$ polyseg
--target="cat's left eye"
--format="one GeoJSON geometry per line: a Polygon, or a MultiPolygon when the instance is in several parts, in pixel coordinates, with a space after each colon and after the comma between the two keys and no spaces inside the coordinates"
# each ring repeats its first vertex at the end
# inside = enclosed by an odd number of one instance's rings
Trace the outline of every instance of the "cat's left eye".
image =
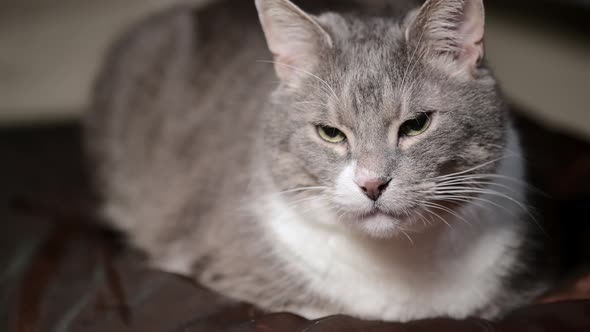
{"type": "Polygon", "coordinates": [[[419,135],[423,133],[427,130],[431,123],[431,117],[429,113],[421,113],[420,115],[413,119],[407,121],[403,123],[399,130],[400,136],[415,136],[419,135]]]}
{"type": "Polygon", "coordinates": [[[346,138],[346,136],[338,129],[333,127],[318,125],[317,127],[318,135],[324,140],[330,143],[338,143],[343,142],[346,138]]]}

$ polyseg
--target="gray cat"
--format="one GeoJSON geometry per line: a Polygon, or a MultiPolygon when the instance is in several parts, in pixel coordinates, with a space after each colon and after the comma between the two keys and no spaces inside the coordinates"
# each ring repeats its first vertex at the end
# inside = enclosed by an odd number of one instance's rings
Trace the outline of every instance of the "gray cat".
{"type": "Polygon", "coordinates": [[[240,0],[229,0],[195,11],[188,8],[176,9],[143,22],[115,46],[98,81],[93,110],[86,120],[88,149],[102,201],[102,213],[109,223],[127,234],[132,244],[146,253],[156,268],[193,277],[201,284],[237,300],[247,301],[272,311],[289,311],[311,318],[334,314],[345,314],[368,319],[405,321],[438,316],[493,318],[530,301],[547,287],[532,261],[538,230],[527,206],[520,144],[494,77],[484,63],[484,8],[481,0],[429,0],[421,6],[410,1],[298,2],[304,8],[340,10],[312,16],[287,0],[255,0],[262,31],[253,4],[240,0]]]}

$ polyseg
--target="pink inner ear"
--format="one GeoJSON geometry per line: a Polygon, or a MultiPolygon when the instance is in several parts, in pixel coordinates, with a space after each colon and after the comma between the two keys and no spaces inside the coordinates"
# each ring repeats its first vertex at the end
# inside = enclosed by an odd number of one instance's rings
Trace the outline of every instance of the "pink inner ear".
{"type": "Polygon", "coordinates": [[[297,77],[298,72],[304,72],[310,70],[317,60],[315,40],[300,40],[295,37],[291,38],[287,38],[276,43],[274,41],[269,44],[275,63],[274,67],[277,75],[282,81],[290,81],[297,77]]]}
{"type": "Polygon", "coordinates": [[[296,68],[304,69],[309,66],[308,62],[313,60],[314,54],[314,50],[315,42],[312,35],[307,30],[296,27],[275,32],[269,32],[268,35],[269,48],[273,55],[275,63],[274,67],[277,75],[283,81],[293,79],[294,75],[297,70],[296,68]]]}
{"type": "Polygon", "coordinates": [[[278,53],[273,53],[273,57],[275,60],[277,62],[291,65],[291,61],[289,57],[284,55],[276,54],[278,53]]]}
{"type": "Polygon", "coordinates": [[[319,60],[318,56],[320,48],[331,47],[331,39],[328,34],[314,18],[301,10],[288,0],[256,0],[260,18],[269,48],[274,57],[275,63],[274,67],[278,77],[284,82],[288,81],[293,82],[299,72],[304,73],[310,70],[319,60]]]}
{"type": "Polygon", "coordinates": [[[457,31],[458,35],[457,41],[461,49],[461,53],[458,58],[462,62],[467,63],[472,66],[476,66],[483,58],[484,54],[484,47],[483,42],[485,26],[484,19],[483,7],[481,7],[481,2],[475,1],[468,1],[463,16],[463,22],[457,31]]]}
{"type": "Polygon", "coordinates": [[[293,67],[295,65],[292,57],[285,55],[281,55],[273,52],[273,57],[275,62],[274,67],[277,75],[282,81],[291,77],[294,70],[293,67]]]}

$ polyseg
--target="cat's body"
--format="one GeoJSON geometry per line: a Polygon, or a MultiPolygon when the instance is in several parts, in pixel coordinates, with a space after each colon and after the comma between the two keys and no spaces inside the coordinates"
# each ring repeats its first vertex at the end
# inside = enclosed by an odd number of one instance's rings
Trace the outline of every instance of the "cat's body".
{"type": "MultiPolygon", "coordinates": [[[[438,316],[465,317],[471,315],[493,317],[526,302],[544,289],[542,278],[521,282],[535,271],[527,259],[535,225],[527,215],[523,167],[519,143],[490,74],[482,67],[481,81],[471,87],[466,79],[427,68],[416,49],[402,44],[413,34],[404,32],[413,16],[374,19],[323,15],[320,23],[328,30],[327,46],[317,63],[331,58],[329,67],[308,62],[309,72],[293,57],[287,66],[275,68],[282,82],[272,97],[268,97],[279,85],[272,64],[259,61],[270,59],[253,4],[240,0],[227,2],[195,13],[188,9],[178,9],[151,19],[130,33],[111,54],[99,83],[93,111],[87,119],[88,144],[107,220],[127,234],[134,245],[146,252],[156,267],[197,278],[199,282],[232,298],[248,301],[273,311],[290,311],[310,317],[342,313],[371,319],[406,320],[438,316]],[[445,115],[433,114],[431,136],[423,144],[416,138],[391,138],[387,132],[416,100],[450,115],[460,102],[483,105],[471,119],[462,114],[460,120],[466,133],[456,136],[457,128],[446,129],[445,115]],[[495,176],[468,179],[481,189],[477,195],[434,207],[441,199],[426,202],[425,189],[415,189],[419,181],[478,172],[495,176]],[[317,113],[336,113],[337,121],[354,123],[343,146],[322,142],[311,123],[334,126],[329,117],[318,118],[317,113]],[[354,182],[387,171],[388,181],[375,197],[367,199],[354,182]],[[412,205],[413,200],[430,204],[426,210],[412,205]],[[383,58],[396,59],[384,66],[383,58]],[[362,212],[344,210],[349,206],[362,212]],[[410,151],[420,145],[422,151],[410,151]],[[426,165],[438,165],[430,171],[426,165]]],[[[273,41],[272,14],[265,16],[265,9],[298,11],[282,0],[257,2],[271,48],[279,60],[284,46],[273,41]]],[[[448,195],[461,193],[459,178],[447,183],[448,195]]]]}

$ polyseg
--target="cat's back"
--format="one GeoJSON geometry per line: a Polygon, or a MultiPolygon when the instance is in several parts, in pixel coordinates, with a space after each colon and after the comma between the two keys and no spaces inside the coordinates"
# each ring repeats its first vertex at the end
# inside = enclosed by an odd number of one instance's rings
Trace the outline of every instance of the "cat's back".
{"type": "MultiPolygon", "coordinates": [[[[230,0],[198,10],[186,7],[169,10],[140,23],[119,40],[107,58],[97,82],[92,108],[86,119],[87,146],[98,190],[104,200],[103,205],[108,218],[120,228],[133,232],[141,222],[142,228],[158,227],[156,220],[183,219],[174,214],[204,214],[218,205],[213,203],[221,197],[229,200],[246,187],[247,181],[243,176],[248,165],[259,112],[273,87],[272,66],[257,60],[268,60],[270,56],[265,49],[254,6],[250,2],[230,0]]],[[[145,233],[152,234],[160,229],[146,229],[145,233]]]]}

